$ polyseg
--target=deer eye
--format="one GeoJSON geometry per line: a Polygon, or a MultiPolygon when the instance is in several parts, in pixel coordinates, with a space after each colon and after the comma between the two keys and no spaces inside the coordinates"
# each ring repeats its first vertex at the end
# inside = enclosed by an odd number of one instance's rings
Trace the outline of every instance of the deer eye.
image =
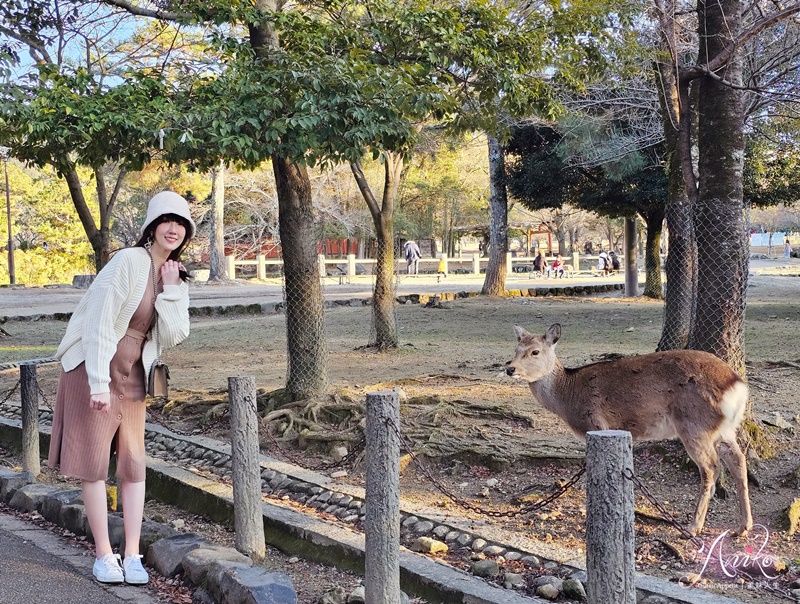
{"type": "Polygon", "coordinates": [[[528,351],[527,356],[535,356],[539,354],[539,350],[534,350],[536,349],[528,351]]]}

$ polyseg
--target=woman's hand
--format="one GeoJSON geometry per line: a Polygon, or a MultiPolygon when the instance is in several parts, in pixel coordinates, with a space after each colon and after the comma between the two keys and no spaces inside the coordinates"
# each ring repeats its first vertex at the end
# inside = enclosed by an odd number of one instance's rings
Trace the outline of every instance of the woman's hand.
{"type": "Polygon", "coordinates": [[[181,282],[179,274],[182,267],[181,263],[173,260],[168,260],[161,266],[161,276],[163,285],[177,285],[181,282]]]}
{"type": "Polygon", "coordinates": [[[111,393],[109,392],[104,393],[94,394],[90,396],[90,408],[97,411],[108,413],[110,409],[111,393]]]}

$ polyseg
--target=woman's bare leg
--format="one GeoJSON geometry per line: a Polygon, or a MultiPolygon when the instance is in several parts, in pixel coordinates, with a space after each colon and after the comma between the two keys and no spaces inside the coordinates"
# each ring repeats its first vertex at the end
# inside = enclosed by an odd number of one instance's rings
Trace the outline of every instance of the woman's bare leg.
{"type": "Polygon", "coordinates": [[[145,497],[145,482],[131,482],[120,479],[120,492],[123,511],[123,516],[125,535],[125,548],[124,557],[139,554],[139,548],[143,516],[145,497]]]}
{"type": "Polygon", "coordinates": [[[100,559],[105,555],[113,553],[109,540],[106,483],[101,481],[82,481],[83,498],[86,513],[95,545],[96,558],[100,559]]]}

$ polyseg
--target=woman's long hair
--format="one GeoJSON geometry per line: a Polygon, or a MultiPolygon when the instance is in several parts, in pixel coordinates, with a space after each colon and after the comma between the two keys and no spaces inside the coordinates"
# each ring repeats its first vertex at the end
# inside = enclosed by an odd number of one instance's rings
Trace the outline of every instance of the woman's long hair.
{"type": "MultiPolygon", "coordinates": [[[[184,226],[186,234],[182,243],[174,250],[169,254],[168,259],[180,262],[180,255],[187,246],[191,239],[189,234],[191,231],[191,226],[188,221],[184,218],[175,214],[163,214],[151,222],[147,227],[140,238],[136,243],[134,247],[148,248],[148,243],[152,244],[155,237],[155,231],[158,225],[167,222],[177,222],[184,226]]],[[[189,274],[182,268],[179,272],[180,279],[185,282],[189,279],[189,274]]]]}

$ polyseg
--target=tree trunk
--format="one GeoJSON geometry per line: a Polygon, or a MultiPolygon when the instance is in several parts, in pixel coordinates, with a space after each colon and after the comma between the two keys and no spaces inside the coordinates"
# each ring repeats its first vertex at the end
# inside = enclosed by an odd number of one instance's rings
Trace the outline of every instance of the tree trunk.
{"type": "Polygon", "coordinates": [[[490,221],[489,260],[481,295],[505,296],[506,256],[508,248],[507,195],[505,177],[504,150],[498,140],[494,136],[488,135],[490,192],[489,197],[490,221]]]}
{"type": "MultiPolygon", "coordinates": [[[[666,208],[666,218],[668,230],[668,251],[665,263],[666,286],[664,316],[661,338],[656,350],[684,349],[688,343],[696,281],[696,253],[692,215],[692,200],[688,186],[696,190],[691,157],[685,163],[683,155],[691,152],[688,83],[681,85],[683,94],[679,93],[679,82],[673,65],[660,62],[657,66],[661,108],[664,127],[668,181],[668,196],[666,208]]],[[[661,26],[662,32],[673,23],[668,18],[661,26]]]]}
{"type": "Polygon", "coordinates": [[[398,337],[395,313],[394,288],[394,272],[395,260],[393,218],[393,211],[399,186],[404,158],[402,154],[387,152],[384,157],[385,177],[382,202],[380,208],[364,174],[359,162],[351,162],[351,168],[359,188],[371,213],[377,238],[377,257],[372,312],[374,339],[370,344],[380,349],[398,348],[398,337]]]}
{"type": "Polygon", "coordinates": [[[283,157],[273,156],[272,160],[279,206],[279,227],[284,265],[285,297],[288,364],[286,390],[294,400],[314,397],[323,394],[327,386],[326,356],[322,289],[316,250],[316,242],[310,182],[306,168],[283,157]]]}
{"type": "MultiPolygon", "coordinates": [[[[278,200],[279,228],[284,266],[284,287],[287,335],[287,366],[286,392],[295,400],[323,395],[327,386],[327,376],[322,287],[317,257],[310,179],[306,168],[285,157],[274,155],[272,161],[278,200]]],[[[280,48],[279,36],[268,19],[260,23],[248,24],[250,43],[256,56],[262,60],[269,61],[271,51],[280,48]]],[[[275,0],[255,0],[254,8],[267,13],[279,11],[283,4],[275,0]]]]}
{"type": "Polygon", "coordinates": [[[116,180],[115,188],[109,197],[103,169],[94,170],[100,220],[100,226],[98,227],[86,200],[76,167],[72,166],[68,169],[62,171],[74,206],[93,250],[96,270],[98,273],[107,263],[110,256],[109,244],[110,240],[109,231],[110,219],[114,204],[117,198],[126,174],[125,170],[120,170],[116,180]]]}
{"type": "MultiPolygon", "coordinates": [[[[718,77],[735,86],[742,84],[742,58],[737,52],[714,77],[704,76],[700,79],[698,136],[699,176],[698,202],[694,215],[698,259],[697,301],[689,343],[689,348],[711,352],[729,363],[739,375],[744,375],[744,320],[749,252],[743,213],[744,107],[741,92],[721,82],[718,77]]],[[[735,39],[741,29],[742,3],[737,0],[720,0],[713,2],[698,2],[701,64],[710,61],[735,39]]]]}
{"type": "Polygon", "coordinates": [[[224,163],[220,162],[218,166],[213,169],[212,174],[213,181],[212,190],[212,206],[210,232],[210,241],[209,280],[216,281],[223,281],[228,279],[227,269],[224,250],[224,228],[225,170],[224,163]]]}
{"type": "Polygon", "coordinates": [[[666,212],[665,207],[645,213],[644,218],[647,226],[644,256],[646,278],[643,296],[659,300],[663,298],[662,289],[660,247],[660,241],[662,233],[662,227],[666,212]]]}
{"type": "Polygon", "coordinates": [[[624,220],[623,231],[625,290],[626,297],[636,297],[639,295],[638,282],[638,268],[637,247],[638,231],[635,217],[626,217],[624,220]]]}

